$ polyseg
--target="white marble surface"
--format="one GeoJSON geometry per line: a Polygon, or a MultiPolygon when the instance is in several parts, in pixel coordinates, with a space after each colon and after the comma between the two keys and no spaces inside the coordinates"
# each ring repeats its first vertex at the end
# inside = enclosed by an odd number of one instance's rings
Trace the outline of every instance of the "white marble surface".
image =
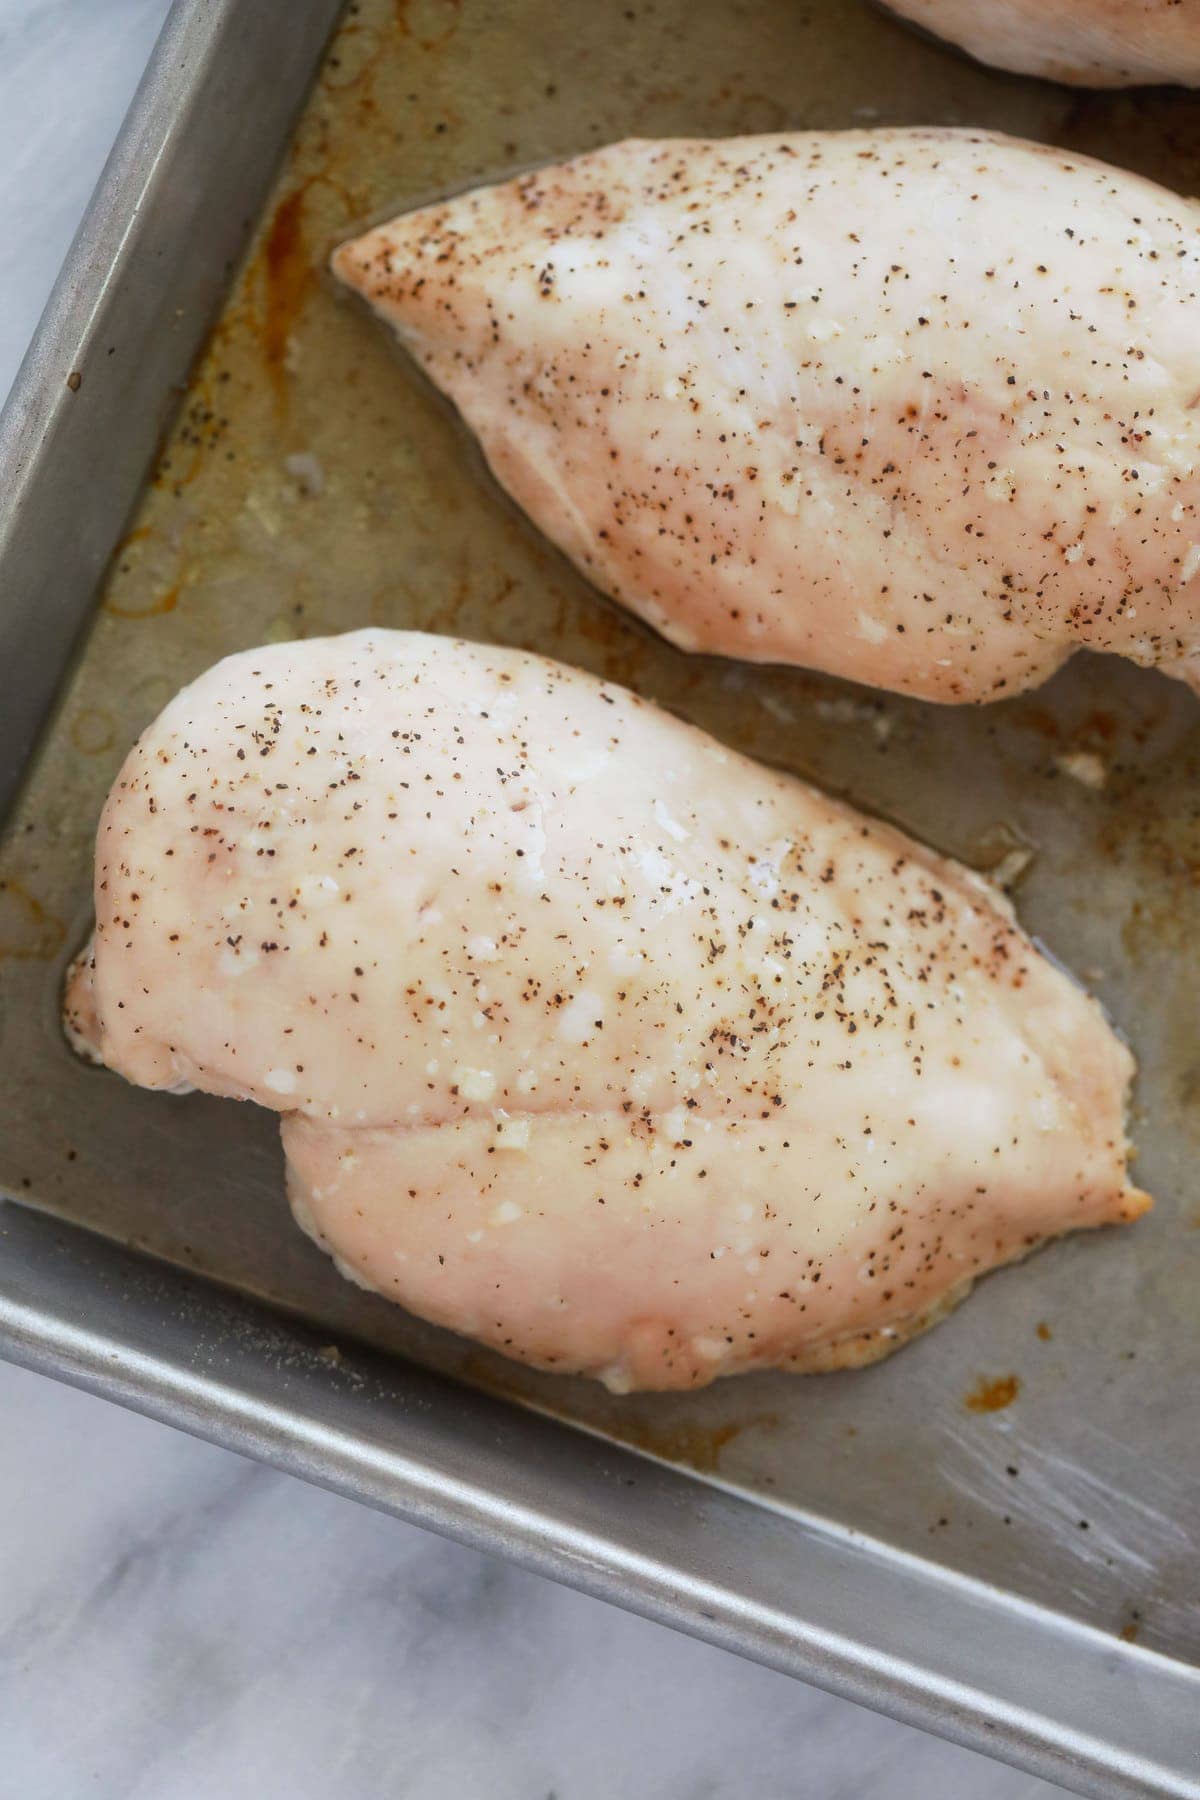
{"type": "MultiPolygon", "coordinates": [[[[209,1800],[350,1800],[382,1794],[412,1800],[776,1800],[1052,1800],[1059,1790],[365,1510],[29,1374],[0,1364],[0,1793],[28,1800],[209,1800]]],[[[0,395],[6,390],[165,11],[165,0],[0,0],[0,395]]]]}

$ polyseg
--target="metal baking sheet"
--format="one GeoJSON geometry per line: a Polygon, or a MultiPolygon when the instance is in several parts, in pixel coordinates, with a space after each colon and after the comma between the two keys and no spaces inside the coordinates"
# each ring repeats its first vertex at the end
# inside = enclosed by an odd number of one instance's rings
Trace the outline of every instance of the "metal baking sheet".
{"type": "Polygon", "coordinates": [[[942,711],[810,675],[681,656],[597,596],[499,494],[455,416],[321,272],[328,247],[368,217],[616,137],[905,122],[986,124],[1098,154],[1194,192],[1200,167],[1200,100],[1182,93],[1081,94],[984,72],[853,0],[661,0],[624,9],[534,0],[362,0],[346,8],[222,314],[178,396],[315,68],[335,4],[282,10],[180,0],[0,428],[0,779],[19,787],[0,855],[0,1189],[38,1210],[0,1209],[0,1345],[7,1353],[661,1617],[1097,1795],[1200,1795],[1200,1192],[1192,1171],[1199,1128],[1200,708],[1174,683],[1083,657],[1038,694],[983,710],[942,711]],[[1100,996],[1139,1050],[1138,1177],[1160,1204],[1137,1229],[1072,1239],[986,1281],[958,1315],[885,1365],[837,1377],[740,1377],[697,1395],[615,1399],[591,1385],[521,1371],[345,1284],[288,1220],[273,1120],[249,1106],[145,1094],[73,1060],[56,1027],[60,973],[87,928],[91,838],[102,797],[131,739],[179,685],[227,650],[371,621],[524,644],[624,681],[752,754],[790,767],[982,868],[1026,862],[1016,897],[1027,925],[1100,996]],[[1099,789],[1071,778],[1077,751],[1098,759],[1099,789]],[[163,418],[178,411],[131,517],[163,418]],[[58,705],[34,757],[32,736],[54,690],[58,705]],[[82,648],[73,646],[112,556],[82,648]]]}

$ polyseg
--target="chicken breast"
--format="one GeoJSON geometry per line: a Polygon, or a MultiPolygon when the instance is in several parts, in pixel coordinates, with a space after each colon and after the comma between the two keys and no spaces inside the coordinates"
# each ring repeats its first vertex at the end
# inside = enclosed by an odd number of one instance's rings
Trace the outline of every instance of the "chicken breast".
{"type": "Polygon", "coordinates": [[[1081,644],[1186,674],[1200,652],[1200,302],[1200,210],[1145,181],[1062,152],[972,132],[935,130],[783,135],[718,142],[629,142],[396,219],[337,251],[336,272],[369,299],[473,426],[497,478],[594,581],[686,649],[810,667],[936,701],[983,701],[1041,683],[1081,644]]]}
{"type": "Polygon", "coordinates": [[[67,1026],[89,1052],[137,1084],[247,1098],[280,1112],[295,1216],[348,1275],[426,1317],[539,1367],[596,1374],[616,1390],[690,1386],[739,1369],[843,1367],[883,1355],[961,1298],[977,1275],[1068,1229],[1133,1218],[1149,1203],[1127,1183],[1123,1108],[1133,1062],[1092,1001],[1032,948],[1001,897],[977,876],[788,778],[753,764],[626,692],[532,655],[410,634],[374,631],[253,651],[224,661],[176,698],[130,754],[105,808],[96,847],[96,937],[68,984],[67,1026]]]}
{"type": "Polygon", "coordinates": [[[1007,70],[1084,86],[1117,87],[1147,83],[1200,84],[1200,0],[1052,0],[898,0],[885,0],[892,10],[958,45],[980,61],[1007,70]]]}

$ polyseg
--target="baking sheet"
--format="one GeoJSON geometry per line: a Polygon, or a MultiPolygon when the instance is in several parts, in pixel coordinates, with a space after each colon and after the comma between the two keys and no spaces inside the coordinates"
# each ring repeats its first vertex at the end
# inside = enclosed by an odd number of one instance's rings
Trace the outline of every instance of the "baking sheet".
{"type": "Polygon", "coordinates": [[[807,675],[682,657],[599,598],[500,496],[459,423],[362,312],[335,293],[320,268],[329,245],[366,217],[619,136],[928,121],[996,126],[1105,156],[1193,192],[1200,158],[1200,105],[1191,95],[1078,95],[981,71],[850,0],[568,8],[556,4],[367,0],[348,9],[247,264],[189,391],[143,507],[120,548],[95,623],[0,854],[0,1183],[35,1204],[306,1316],[332,1341],[366,1341],[620,1439],[807,1521],[823,1518],[1182,1662],[1200,1663],[1200,1379],[1197,1375],[1200,1199],[1192,1173],[1200,1091],[1193,940],[1200,917],[1199,713],[1192,697],[1161,678],[1083,657],[1040,694],[977,712],[943,712],[807,675]],[[525,644],[626,682],[747,751],[786,765],[981,867],[1031,852],[1016,895],[1024,920],[1107,1004],[1140,1053],[1138,1177],[1160,1204],[1137,1230],[1074,1239],[987,1281],[959,1315],[886,1365],[846,1376],[742,1378],[698,1395],[615,1400],[589,1385],[524,1373],[345,1285],[287,1219],[273,1121],[247,1107],[142,1094],[69,1058],[56,1028],[60,968],[86,929],[91,831],[127,743],[180,684],[229,649],[370,622],[525,644]],[[1103,788],[1075,781],[1060,760],[1082,750],[1102,760],[1103,788]]]}

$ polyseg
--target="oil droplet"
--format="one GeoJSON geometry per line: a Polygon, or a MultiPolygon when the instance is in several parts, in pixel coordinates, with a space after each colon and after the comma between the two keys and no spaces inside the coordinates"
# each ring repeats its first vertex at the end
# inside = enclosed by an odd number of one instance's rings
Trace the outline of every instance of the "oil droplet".
{"type": "Polygon", "coordinates": [[[419,17],[415,24],[410,17],[413,7],[413,0],[395,0],[395,24],[401,36],[415,38],[422,49],[428,52],[439,49],[453,37],[461,19],[462,0],[429,0],[416,6],[419,17]]]}
{"type": "Polygon", "coordinates": [[[73,746],[83,755],[97,755],[110,748],[114,740],[116,727],[111,715],[101,709],[85,708],[73,719],[70,728],[70,735],[73,746]]]}
{"type": "Polygon", "coordinates": [[[138,710],[138,716],[156,716],[178,690],[180,684],[161,674],[155,673],[145,677],[130,690],[129,700],[138,710]]]}
{"type": "Polygon", "coordinates": [[[104,600],[104,611],[114,617],[132,620],[164,615],[176,610],[180,595],[180,584],[176,583],[165,589],[157,589],[147,595],[132,599],[131,605],[120,602],[110,595],[104,600]]]}
{"type": "Polygon", "coordinates": [[[991,1378],[981,1377],[974,1388],[965,1397],[965,1406],[973,1412],[988,1413],[1005,1409],[1015,1401],[1020,1391],[1020,1380],[1014,1373],[1006,1376],[991,1378]]]}

